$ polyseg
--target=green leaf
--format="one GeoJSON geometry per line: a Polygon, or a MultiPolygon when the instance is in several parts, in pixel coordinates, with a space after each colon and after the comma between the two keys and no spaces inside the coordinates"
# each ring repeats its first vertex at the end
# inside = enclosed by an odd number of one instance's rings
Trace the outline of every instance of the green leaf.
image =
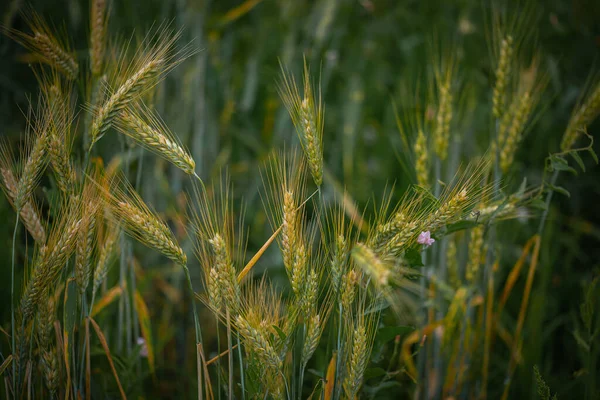
{"type": "Polygon", "coordinates": [[[528,203],[528,205],[532,208],[542,210],[546,210],[546,202],[543,200],[539,198],[537,198],[528,203]]]}
{"type": "Polygon", "coordinates": [[[365,381],[369,379],[386,375],[387,372],[382,368],[378,367],[374,367],[376,368],[369,368],[365,371],[364,375],[364,379],[365,381]]]}
{"type": "Polygon", "coordinates": [[[557,186],[547,183],[548,188],[554,191],[564,195],[568,197],[570,197],[570,193],[564,188],[560,186],[557,186]]]}
{"type": "Polygon", "coordinates": [[[564,157],[557,155],[550,155],[549,158],[550,165],[548,166],[550,172],[552,172],[556,170],[561,171],[566,171],[571,172],[575,174],[577,174],[577,172],[574,168],[570,167],[567,161],[564,157]]]}
{"type": "Polygon", "coordinates": [[[413,247],[408,249],[405,253],[405,261],[412,267],[420,267],[424,266],[421,253],[417,248],[413,247]]]}
{"type": "Polygon", "coordinates": [[[478,225],[478,223],[474,221],[463,220],[446,226],[446,234],[448,234],[459,231],[463,230],[470,229],[478,225]]]}
{"type": "Polygon", "coordinates": [[[414,331],[416,327],[410,326],[393,326],[389,327],[384,327],[378,330],[376,337],[376,341],[383,342],[381,343],[386,343],[393,339],[399,335],[404,336],[414,331]]]}
{"type": "Polygon", "coordinates": [[[274,325],[272,325],[272,326],[277,333],[279,337],[281,340],[285,340],[286,339],[286,335],[278,326],[274,325]]]}
{"type": "Polygon", "coordinates": [[[573,335],[578,345],[584,350],[589,352],[590,348],[589,344],[581,337],[580,333],[577,330],[573,332],[573,335]]]}
{"type": "Polygon", "coordinates": [[[584,173],[586,170],[583,161],[579,155],[578,152],[572,151],[574,152],[570,152],[570,154],[573,158],[578,164],[584,173]]]}
{"type": "Polygon", "coordinates": [[[597,155],[591,146],[588,150],[590,154],[596,163],[597,165],[599,162],[599,160],[597,155]]]}

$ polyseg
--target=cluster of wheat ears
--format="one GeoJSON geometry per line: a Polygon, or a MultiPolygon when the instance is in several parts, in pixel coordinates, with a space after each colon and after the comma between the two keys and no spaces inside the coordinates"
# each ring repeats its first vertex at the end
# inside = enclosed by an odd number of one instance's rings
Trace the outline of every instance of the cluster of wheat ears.
{"type": "MultiPolygon", "coordinates": [[[[90,356],[91,341],[100,343],[122,399],[127,395],[111,356],[111,345],[95,318],[116,295],[130,296],[141,319],[149,314],[140,292],[121,284],[107,289],[110,266],[125,253],[118,250],[126,241],[122,233],[159,252],[183,269],[190,292],[194,325],[198,398],[230,397],[247,398],[301,398],[312,393],[326,399],[359,397],[383,314],[416,325],[415,331],[399,334],[394,351],[401,363],[381,379],[394,380],[401,375],[419,383],[427,370],[435,367],[444,373],[419,388],[448,396],[468,391],[476,395],[486,394],[492,337],[502,336],[510,352],[505,399],[520,356],[520,339],[549,203],[560,171],[569,170],[567,155],[580,164],[580,152],[593,153],[591,146],[576,148],[580,138],[591,140],[585,129],[600,112],[600,84],[594,82],[579,102],[564,133],[560,152],[550,156],[545,177],[538,187],[524,187],[507,194],[501,178],[510,172],[520,142],[542,110],[540,104],[548,79],[537,56],[525,56],[527,41],[522,19],[511,20],[498,13],[493,15],[489,38],[495,69],[490,105],[491,131],[488,152],[461,169],[448,155],[453,131],[464,114],[458,104],[465,83],[452,52],[436,52],[427,107],[397,118],[417,184],[396,204],[383,194],[374,218],[367,222],[344,191],[332,203],[322,196],[329,183],[323,154],[324,104],[306,61],[301,86],[284,66],[276,86],[298,134],[302,152],[274,152],[262,169],[264,206],[273,234],[249,261],[245,262],[245,230],[234,204],[228,178],[207,185],[195,171],[195,160],[152,107],[154,89],[168,72],[197,52],[192,45],[181,46],[179,36],[169,25],[157,26],[139,42],[108,41],[106,0],[91,1],[89,57],[76,57],[66,40],[59,40],[39,15],[29,13],[29,32],[4,31],[35,54],[41,65],[34,69],[41,90],[25,114],[27,128],[18,158],[7,141],[0,148],[1,185],[16,214],[13,244],[11,295],[10,355],[3,355],[2,367],[7,398],[91,398],[95,375],[90,356]],[[102,161],[95,153],[95,145],[106,135],[121,135],[161,157],[189,175],[193,191],[186,211],[188,232],[195,242],[194,255],[201,266],[202,285],[191,280],[186,253],[167,223],[136,192],[124,172],[124,159],[102,161]],[[527,213],[532,216],[540,208],[540,230],[525,246],[522,255],[499,298],[495,298],[494,277],[498,263],[495,239],[495,222],[527,213]],[[271,284],[268,275],[256,277],[252,270],[273,242],[277,242],[290,290],[271,284]],[[506,332],[499,321],[503,308],[522,267],[530,263],[515,332],[506,332]],[[15,292],[15,242],[21,224],[33,240],[33,249],[25,258],[22,290],[15,292]],[[200,311],[214,314],[214,325],[226,330],[227,344],[215,349],[203,345],[200,311]],[[43,213],[35,197],[43,174],[45,181],[57,188],[55,201],[43,213]],[[317,353],[327,367],[313,387],[307,387],[304,371],[317,353]],[[429,356],[420,350],[424,342],[438,344],[429,356]],[[85,94],[78,101],[76,87],[85,94]]],[[[140,327],[150,368],[155,371],[151,328],[143,322],[140,327]]]]}

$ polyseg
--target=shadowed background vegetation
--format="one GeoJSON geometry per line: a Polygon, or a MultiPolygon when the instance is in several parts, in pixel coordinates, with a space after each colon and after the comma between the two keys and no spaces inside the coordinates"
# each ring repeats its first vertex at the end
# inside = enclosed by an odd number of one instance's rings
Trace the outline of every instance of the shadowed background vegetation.
{"type": "MultiPolygon", "coordinates": [[[[429,90],[433,47],[452,54],[458,69],[457,118],[465,122],[452,127],[449,150],[456,164],[487,153],[494,127],[490,114],[495,69],[487,24],[492,2],[464,1],[321,0],[317,1],[252,0],[240,1],[152,1],[130,0],[109,2],[108,31],[112,38],[143,38],[146,32],[165,21],[181,34],[178,47],[190,43],[195,52],[166,76],[151,101],[163,120],[189,150],[196,163],[196,173],[207,183],[228,172],[236,215],[244,207],[243,221],[248,240],[243,258],[247,262],[275,230],[263,208],[261,168],[273,150],[298,147],[299,141],[277,89],[283,64],[300,83],[304,57],[310,67],[314,85],[319,85],[325,109],[323,143],[325,179],[320,196],[332,203],[346,192],[369,221],[388,192],[395,203],[415,180],[412,152],[416,132],[408,132],[409,148],[402,140],[397,119],[420,111],[413,97],[429,90]]],[[[580,310],[589,283],[598,276],[600,255],[599,168],[591,157],[582,155],[586,170],[576,174],[562,173],[557,181],[571,196],[556,193],[550,206],[522,334],[522,349],[510,389],[510,398],[539,398],[534,366],[558,398],[598,398],[598,340],[584,338],[580,310]]],[[[109,343],[119,376],[129,398],[194,398],[196,394],[196,356],[193,348],[194,326],[184,272],[157,252],[133,243],[134,281],[149,311],[156,369],[154,378],[135,341],[140,332],[134,295],[120,296],[95,317],[109,343]],[[131,329],[130,337],[117,332],[131,329]],[[120,316],[129,308],[131,316],[120,316]]],[[[597,68],[600,51],[600,4],[592,0],[547,0],[536,6],[525,28],[548,81],[533,124],[516,151],[514,165],[501,184],[506,193],[515,193],[524,180],[527,188],[540,186],[548,155],[560,151],[560,143],[573,110],[597,68]]],[[[125,173],[140,194],[166,220],[188,256],[188,264],[196,291],[202,292],[202,269],[193,255],[194,241],[188,237],[183,214],[194,187],[188,176],[178,168],[109,131],[96,145],[93,153],[107,164],[113,157],[132,157],[125,173]]],[[[421,364],[416,383],[406,371],[397,349],[417,325],[411,320],[405,331],[384,329],[406,325],[391,312],[384,312],[362,392],[365,397],[411,398],[417,389],[421,397],[442,398],[435,388],[443,378],[421,364]]],[[[0,38],[0,134],[15,148],[23,139],[28,96],[35,99],[40,88],[30,64],[35,61],[27,50],[5,35],[0,38]]],[[[1,23],[6,27],[27,31],[22,12],[33,8],[62,37],[68,37],[79,60],[88,59],[89,28],[89,2],[75,0],[11,1],[0,4],[1,23]]],[[[501,398],[505,388],[512,336],[525,292],[526,264],[511,293],[501,319],[506,335],[498,334],[489,356],[487,399],[501,398]]],[[[497,222],[499,264],[494,277],[498,298],[526,242],[537,232],[542,211],[533,209],[518,218],[497,222]]],[[[3,196],[0,202],[0,283],[0,323],[10,333],[10,262],[15,213],[3,196]]],[[[93,398],[117,398],[119,393],[101,345],[92,341],[93,398]]],[[[252,270],[256,277],[268,270],[273,284],[285,286],[286,275],[279,251],[274,244],[252,270]]],[[[198,302],[206,358],[216,356],[217,335],[213,315],[198,302]]],[[[331,354],[322,352],[309,361],[304,399],[326,373],[331,354]]],[[[32,240],[22,232],[18,240],[16,288],[22,288],[27,255],[32,256],[32,240]]],[[[42,212],[48,213],[58,190],[54,181],[44,175],[36,192],[42,212]]],[[[482,380],[473,378],[456,398],[476,398],[482,380]]],[[[105,285],[106,291],[119,282],[119,267],[115,261],[105,285]]],[[[77,137],[72,158],[84,163],[83,139],[77,137]]],[[[12,351],[3,337],[0,343],[3,360],[12,351]]],[[[598,138],[599,121],[588,126],[588,134],[598,138]]],[[[84,86],[73,87],[83,103],[87,97],[84,86]]],[[[524,12],[522,6],[510,3],[507,14],[524,12]]],[[[442,180],[448,181],[455,171],[441,171],[442,180]]],[[[599,287],[590,302],[598,305],[599,287]]],[[[479,373],[478,359],[470,366],[479,373]]],[[[221,348],[226,339],[221,326],[221,348]]]]}

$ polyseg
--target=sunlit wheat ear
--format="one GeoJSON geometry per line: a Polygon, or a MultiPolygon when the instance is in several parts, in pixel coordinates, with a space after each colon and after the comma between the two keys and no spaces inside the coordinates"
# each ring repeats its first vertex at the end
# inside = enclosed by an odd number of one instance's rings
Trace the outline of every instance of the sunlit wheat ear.
{"type": "Polygon", "coordinates": [[[36,55],[39,61],[47,64],[59,71],[69,79],[73,80],[78,77],[79,67],[75,57],[70,48],[69,44],[66,40],[57,38],[45,21],[36,12],[28,12],[24,17],[31,33],[27,33],[12,29],[4,30],[7,35],[11,37],[36,55]]]}
{"type": "Polygon", "coordinates": [[[108,0],[92,0],[90,8],[90,61],[91,71],[93,75],[98,76],[102,73],[105,59],[107,33],[108,15],[108,9],[107,4],[108,0]]]}
{"type": "Polygon", "coordinates": [[[33,315],[46,290],[54,285],[74,249],[77,236],[80,229],[82,205],[80,196],[73,197],[63,204],[55,221],[46,243],[39,248],[33,259],[33,270],[30,277],[27,281],[21,299],[21,309],[25,320],[29,320],[33,315]]]}
{"type": "MultiPolygon", "coordinates": [[[[16,162],[10,147],[3,140],[0,144],[0,186],[4,192],[10,204],[14,206],[17,194],[17,178],[15,172],[16,162]]],[[[23,205],[19,211],[19,216],[21,221],[39,246],[46,242],[46,229],[41,219],[39,210],[33,198],[29,198],[23,205]]]]}
{"type": "Polygon", "coordinates": [[[159,216],[148,207],[129,183],[122,177],[117,177],[110,186],[110,192],[103,192],[104,196],[111,209],[111,213],[116,217],[116,220],[125,232],[141,243],[158,251],[180,265],[185,266],[187,262],[187,257],[169,228],[159,217],[159,216]]]}
{"type": "Polygon", "coordinates": [[[278,229],[281,225],[281,234],[276,238],[283,257],[284,264],[287,274],[291,278],[296,260],[296,255],[302,230],[302,223],[304,212],[304,203],[306,199],[305,190],[305,163],[295,152],[288,155],[275,153],[269,158],[265,172],[261,171],[264,185],[264,191],[261,195],[269,220],[273,229],[278,229]]]}
{"type": "Polygon", "coordinates": [[[195,203],[190,210],[192,223],[196,239],[195,253],[201,265],[205,284],[207,288],[209,305],[215,312],[220,312],[223,305],[230,312],[230,316],[235,316],[239,312],[241,291],[235,264],[244,259],[245,239],[241,228],[244,215],[242,211],[237,219],[234,214],[230,183],[228,178],[225,174],[221,180],[212,184],[209,192],[204,186],[195,192],[195,203]],[[236,231],[236,219],[240,228],[236,231]]]}
{"type": "Polygon", "coordinates": [[[180,32],[174,33],[166,26],[162,26],[147,35],[139,46],[131,60],[123,51],[120,62],[110,68],[107,86],[104,89],[106,93],[104,102],[93,109],[94,117],[91,133],[91,146],[103,136],[113,123],[116,117],[142,95],[152,89],[172,69],[193,53],[189,45],[180,50],[176,50],[176,42],[180,36],[180,32]]]}
{"type": "Polygon", "coordinates": [[[512,73],[515,62],[518,58],[524,43],[529,40],[533,31],[531,27],[537,13],[534,2],[530,2],[513,9],[503,8],[494,3],[486,16],[486,36],[494,70],[494,85],[492,97],[492,114],[496,119],[500,119],[506,111],[507,98],[512,84],[512,73]]]}
{"type": "Polygon", "coordinates": [[[365,304],[361,304],[356,314],[355,322],[350,322],[346,329],[352,334],[347,335],[347,345],[350,350],[347,359],[345,367],[345,375],[343,381],[343,388],[347,398],[352,399],[356,398],[363,382],[364,374],[370,358],[376,330],[377,313],[372,313],[365,315],[365,304]]]}
{"type": "Polygon", "coordinates": [[[434,71],[434,78],[436,97],[436,113],[433,133],[434,143],[434,151],[441,160],[445,160],[448,153],[448,147],[450,136],[450,126],[452,121],[453,113],[454,93],[455,89],[453,86],[456,79],[456,61],[454,57],[455,46],[450,45],[448,50],[442,49],[441,51],[434,47],[434,54],[433,61],[435,66],[434,71]]]}
{"type": "Polygon", "coordinates": [[[418,230],[423,219],[424,210],[422,205],[425,198],[425,193],[422,189],[416,190],[411,189],[406,191],[401,199],[388,215],[388,211],[390,207],[391,195],[385,196],[379,211],[378,211],[366,244],[370,247],[382,257],[392,256],[400,254],[404,249],[412,245],[417,236],[420,232],[418,230]]]}
{"type": "Polygon", "coordinates": [[[484,253],[484,239],[485,225],[478,225],[471,230],[469,244],[469,250],[468,254],[469,256],[465,271],[465,278],[467,282],[474,283],[478,276],[480,266],[483,261],[482,256],[484,253]]]}
{"type": "Polygon", "coordinates": [[[49,116],[47,144],[47,149],[50,161],[55,174],[57,185],[64,195],[68,195],[74,188],[77,178],[70,156],[73,142],[73,129],[75,119],[73,105],[71,99],[71,86],[62,84],[60,79],[55,75],[42,80],[41,86],[49,109],[49,116]]]}
{"type": "Polygon", "coordinates": [[[325,245],[328,249],[327,260],[323,261],[329,266],[328,274],[331,280],[331,286],[332,290],[336,295],[339,294],[340,286],[343,275],[347,270],[350,247],[355,232],[351,221],[346,218],[344,206],[341,201],[335,201],[333,207],[327,209],[324,214],[325,218],[321,226],[321,235],[325,241],[325,245]]]}
{"type": "Polygon", "coordinates": [[[495,83],[493,93],[493,114],[496,118],[500,118],[504,112],[506,92],[510,77],[513,59],[514,45],[514,39],[512,35],[507,35],[501,40],[498,60],[495,72],[495,83]]]}
{"type": "Polygon", "coordinates": [[[240,314],[249,325],[256,328],[259,332],[267,338],[273,338],[272,345],[275,352],[281,357],[285,352],[289,338],[283,338],[278,334],[277,329],[280,329],[287,334],[291,333],[291,329],[285,326],[291,321],[295,325],[295,314],[286,304],[279,293],[269,281],[264,278],[263,279],[249,282],[243,287],[240,308],[240,314]]]}
{"type": "Polygon", "coordinates": [[[300,95],[299,89],[293,76],[282,66],[282,77],[278,86],[278,90],[281,98],[289,113],[298,135],[313,179],[317,186],[322,185],[323,175],[323,149],[322,144],[323,134],[324,112],[321,100],[320,88],[317,96],[315,96],[310,78],[310,72],[305,58],[304,63],[303,88],[303,96],[300,95]]]}
{"type": "Polygon", "coordinates": [[[507,172],[511,166],[519,143],[531,124],[529,122],[532,118],[541,99],[548,80],[546,75],[539,70],[539,58],[536,57],[528,68],[521,71],[518,87],[513,97],[513,103],[502,119],[498,135],[497,143],[500,147],[500,157],[499,162],[503,172],[507,172]]]}
{"type": "Polygon", "coordinates": [[[193,175],[195,172],[195,163],[191,155],[181,144],[179,140],[168,128],[161,118],[154,113],[145,105],[134,106],[128,107],[119,113],[115,121],[115,127],[122,133],[126,135],[144,147],[170,162],[188,174],[193,175]]]}
{"type": "Polygon", "coordinates": [[[342,277],[341,286],[340,301],[345,316],[350,311],[355,299],[357,285],[359,281],[360,277],[359,273],[353,269],[351,269],[342,277]]]}
{"type": "Polygon", "coordinates": [[[245,346],[253,352],[260,361],[273,371],[280,371],[283,362],[269,341],[267,336],[261,329],[251,325],[242,315],[238,315],[235,321],[235,324],[238,331],[244,342],[245,346]]]}
{"type": "Polygon", "coordinates": [[[92,291],[94,297],[100,287],[105,280],[112,260],[115,256],[118,245],[118,240],[120,232],[119,224],[110,224],[105,226],[102,232],[98,234],[99,240],[99,246],[97,262],[93,274],[93,284],[92,291]]]}
{"type": "Polygon", "coordinates": [[[444,191],[437,205],[433,207],[423,221],[420,229],[433,232],[437,232],[447,225],[456,222],[461,219],[471,211],[475,205],[479,203],[482,198],[486,198],[490,193],[492,188],[489,184],[482,186],[483,176],[488,173],[490,165],[489,158],[487,157],[479,161],[474,162],[458,173],[453,181],[444,191]]]}
{"type": "Polygon", "coordinates": [[[429,156],[428,141],[426,136],[423,130],[419,129],[413,150],[415,155],[415,170],[417,179],[417,183],[421,186],[425,188],[429,188],[429,156]]]}
{"type": "Polygon", "coordinates": [[[23,154],[22,168],[20,174],[14,203],[17,210],[20,210],[23,205],[28,201],[36,187],[47,161],[46,155],[47,151],[48,132],[51,120],[50,111],[43,99],[39,99],[36,111],[30,103],[27,119],[26,145],[23,154]]]}
{"type": "MultiPolygon", "coordinates": [[[[95,243],[97,239],[97,228],[98,212],[104,204],[100,201],[102,197],[98,191],[96,184],[97,178],[91,178],[86,182],[81,196],[82,206],[81,226],[76,239],[75,254],[75,278],[79,289],[80,295],[84,295],[89,284],[92,273],[92,257],[95,243]]],[[[100,174],[96,173],[96,177],[100,174]]]]}
{"type": "Polygon", "coordinates": [[[596,76],[588,79],[589,82],[579,103],[574,109],[561,142],[561,151],[567,151],[571,149],[580,135],[600,114],[600,78],[596,76]]]}
{"type": "Polygon", "coordinates": [[[44,296],[44,301],[41,301],[38,309],[37,318],[36,330],[44,376],[47,388],[53,394],[57,391],[60,377],[59,373],[56,347],[52,340],[54,336],[54,322],[56,318],[56,303],[53,290],[49,290],[44,296]]]}

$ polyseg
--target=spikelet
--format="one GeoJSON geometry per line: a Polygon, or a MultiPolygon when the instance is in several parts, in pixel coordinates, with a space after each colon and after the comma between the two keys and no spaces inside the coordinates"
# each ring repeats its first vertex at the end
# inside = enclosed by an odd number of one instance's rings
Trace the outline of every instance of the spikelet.
{"type": "Polygon", "coordinates": [[[364,316],[364,304],[357,314],[357,320],[352,330],[352,334],[348,335],[348,348],[351,349],[346,364],[346,372],[343,381],[343,388],[348,399],[355,399],[363,382],[364,374],[370,357],[374,339],[375,328],[374,323],[378,319],[378,315],[374,316],[372,314],[368,316],[364,316]]]}
{"type": "Polygon", "coordinates": [[[422,225],[422,230],[428,230],[433,233],[439,230],[448,224],[458,221],[471,211],[474,206],[479,203],[481,197],[484,197],[492,188],[488,185],[481,187],[482,178],[487,173],[489,166],[489,159],[484,159],[470,165],[459,175],[455,178],[455,182],[446,189],[442,195],[440,205],[426,217],[422,225]]]}
{"type": "Polygon", "coordinates": [[[596,119],[600,113],[600,80],[590,87],[589,95],[585,96],[583,102],[577,107],[575,109],[569,121],[568,125],[561,142],[561,151],[567,151],[571,149],[582,131],[586,129],[588,125],[596,119]]]}
{"type": "Polygon", "coordinates": [[[240,305],[240,314],[250,325],[254,327],[263,335],[270,340],[274,350],[282,358],[285,352],[287,344],[296,323],[296,310],[288,307],[281,298],[281,294],[277,292],[269,282],[264,278],[259,281],[251,281],[244,287],[240,305]],[[281,338],[275,327],[286,333],[287,338],[281,338]]]}
{"type": "Polygon", "coordinates": [[[314,353],[318,345],[321,335],[323,331],[324,325],[319,314],[314,314],[310,319],[308,323],[308,328],[306,337],[304,342],[301,359],[301,364],[306,367],[306,365],[314,353]]]}
{"type": "Polygon", "coordinates": [[[471,230],[470,240],[469,247],[469,257],[465,272],[465,277],[468,283],[472,283],[476,280],[479,272],[479,268],[481,264],[482,260],[482,255],[484,240],[484,225],[478,225],[471,230]]]}
{"type": "Polygon", "coordinates": [[[243,339],[246,346],[257,356],[260,361],[273,371],[279,371],[282,365],[282,361],[273,347],[264,334],[254,327],[250,325],[248,321],[242,316],[238,315],[235,322],[239,333],[243,339]]]}
{"type": "Polygon", "coordinates": [[[92,273],[92,254],[96,236],[97,213],[100,205],[98,201],[99,195],[94,184],[88,181],[82,193],[82,213],[80,229],[77,236],[75,250],[75,276],[80,295],[83,296],[89,284],[92,273]]]}
{"type": "Polygon", "coordinates": [[[41,302],[37,314],[37,322],[36,326],[37,334],[40,344],[43,347],[50,345],[53,337],[54,327],[54,321],[56,317],[56,304],[54,295],[52,290],[46,290],[43,296],[46,300],[41,302]]]}
{"type": "Polygon", "coordinates": [[[510,122],[506,124],[504,116],[498,139],[498,144],[501,150],[499,162],[503,172],[507,172],[512,164],[517,147],[527,127],[528,121],[531,117],[532,112],[538,104],[547,81],[545,75],[540,75],[538,58],[536,58],[528,69],[521,72],[521,77],[518,90],[514,97],[513,104],[507,113],[510,122]]]}
{"type": "Polygon", "coordinates": [[[305,192],[305,165],[301,158],[295,153],[288,155],[274,153],[270,157],[267,164],[267,171],[263,178],[266,193],[263,199],[269,221],[274,229],[281,227],[281,232],[276,239],[283,258],[283,262],[289,279],[293,281],[292,277],[298,248],[307,243],[300,243],[304,210],[305,192]]]}
{"type": "Polygon", "coordinates": [[[371,248],[362,243],[357,243],[352,250],[352,257],[355,262],[373,281],[378,287],[387,287],[392,279],[392,268],[384,263],[371,248]]]}
{"type": "Polygon", "coordinates": [[[423,218],[423,209],[422,204],[425,197],[422,191],[411,190],[406,192],[387,219],[384,218],[391,199],[384,201],[378,217],[378,222],[373,232],[369,233],[369,237],[368,245],[374,249],[381,257],[386,258],[390,255],[398,255],[407,247],[411,246],[419,232],[419,228],[423,218]]]}
{"type": "Polygon", "coordinates": [[[31,31],[31,35],[26,33],[11,29],[7,31],[8,35],[38,56],[40,61],[49,65],[59,71],[69,79],[73,80],[77,78],[79,71],[79,67],[67,41],[58,39],[53,33],[49,27],[37,13],[31,11],[31,14],[26,16],[26,21],[31,31]]]}
{"type": "Polygon", "coordinates": [[[301,242],[295,250],[294,255],[294,261],[291,272],[290,281],[292,289],[295,295],[299,297],[301,296],[304,288],[305,283],[307,279],[308,255],[305,245],[301,242]]]}
{"type": "Polygon", "coordinates": [[[127,57],[124,53],[117,56],[123,59],[113,67],[108,80],[109,84],[104,88],[106,92],[105,101],[100,105],[93,108],[94,116],[91,133],[91,146],[103,136],[113,123],[116,117],[142,95],[152,89],[167,73],[191,54],[189,46],[178,52],[174,52],[175,44],[181,33],[172,34],[167,26],[163,26],[154,33],[148,34],[144,39],[131,62],[127,65],[127,57]]]}
{"type": "Polygon", "coordinates": [[[359,276],[357,272],[352,269],[345,274],[342,279],[342,283],[340,299],[341,304],[345,314],[349,312],[354,301],[356,292],[356,286],[359,280],[359,276]]]}
{"type": "Polygon", "coordinates": [[[493,92],[493,97],[492,101],[493,105],[493,114],[496,118],[500,118],[504,113],[506,91],[509,83],[513,59],[514,45],[514,39],[512,35],[507,35],[501,40],[498,60],[495,73],[496,80],[493,92]]]}
{"type": "Polygon", "coordinates": [[[102,234],[102,238],[99,242],[103,244],[99,248],[98,258],[97,261],[93,276],[93,285],[92,292],[94,297],[103,282],[105,281],[111,261],[116,252],[117,243],[120,232],[118,224],[106,226],[102,234]]]}
{"type": "MultiPolygon", "coordinates": [[[[209,193],[205,187],[195,193],[198,207],[191,210],[193,225],[196,236],[196,244],[195,253],[202,267],[205,285],[208,290],[208,298],[209,306],[216,312],[220,312],[222,305],[230,311],[230,315],[236,315],[239,311],[241,296],[240,287],[235,266],[235,260],[244,258],[242,253],[244,246],[244,238],[242,234],[238,235],[236,243],[236,233],[234,229],[233,203],[230,193],[231,188],[227,177],[212,185],[212,189],[209,193]]],[[[240,221],[244,218],[241,214],[240,221]]]]}
{"type": "Polygon", "coordinates": [[[37,253],[34,257],[34,268],[31,276],[27,282],[21,298],[21,310],[25,321],[32,317],[36,307],[42,299],[42,297],[46,290],[52,286],[55,282],[66,262],[74,249],[75,243],[81,224],[81,200],[73,196],[67,204],[63,205],[60,211],[60,215],[48,238],[47,242],[37,253]]]}
{"type": "Polygon", "coordinates": [[[217,273],[217,285],[220,293],[220,297],[224,300],[228,308],[236,313],[239,306],[240,296],[240,289],[235,269],[229,255],[225,241],[220,234],[216,234],[213,239],[208,240],[215,254],[214,268],[217,273]]]}
{"type": "Polygon", "coordinates": [[[56,304],[54,296],[51,291],[47,291],[44,296],[46,300],[40,302],[37,317],[37,335],[41,356],[41,360],[47,387],[52,395],[57,391],[59,378],[58,363],[56,348],[52,341],[54,329],[54,321],[56,317],[56,304]]]}
{"type": "Polygon", "coordinates": [[[425,188],[429,188],[429,158],[427,142],[427,138],[424,133],[423,129],[419,129],[415,143],[414,148],[414,153],[416,157],[415,166],[415,170],[417,179],[417,183],[421,186],[425,188]]]}
{"type": "Polygon", "coordinates": [[[131,186],[124,178],[118,178],[109,186],[113,187],[112,192],[103,192],[110,207],[112,214],[116,217],[119,224],[128,234],[141,243],[157,250],[175,262],[180,265],[185,266],[187,262],[187,258],[170,229],[144,202],[131,186]],[[124,188],[118,187],[122,181],[124,188]]]}
{"type": "Polygon", "coordinates": [[[336,293],[339,289],[343,272],[345,268],[346,261],[349,253],[348,249],[349,247],[348,242],[346,238],[343,234],[338,234],[336,238],[335,245],[335,249],[330,263],[331,265],[331,277],[333,285],[333,289],[336,293]]]}
{"type": "Polygon", "coordinates": [[[136,107],[129,107],[118,114],[115,123],[116,128],[122,133],[126,135],[154,153],[172,163],[186,173],[191,175],[195,174],[195,162],[187,150],[183,148],[178,139],[168,128],[160,118],[144,105],[140,105],[136,107]]]}
{"type": "Polygon", "coordinates": [[[321,186],[323,179],[323,149],[322,145],[323,133],[324,111],[321,100],[320,88],[317,98],[313,92],[313,87],[310,78],[310,72],[305,58],[304,62],[303,89],[303,97],[301,96],[294,77],[282,67],[282,77],[278,86],[278,90],[281,98],[289,113],[298,135],[312,176],[314,181],[317,186],[321,186]]]}
{"type": "Polygon", "coordinates": [[[454,95],[452,86],[454,78],[455,70],[454,49],[450,49],[450,54],[444,55],[442,60],[435,63],[440,65],[435,70],[435,81],[437,89],[437,107],[435,119],[434,140],[434,150],[438,157],[443,161],[447,157],[450,134],[450,127],[453,115],[453,107],[454,95]]]}
{"type": "Polygon", "coordinates": [[[316,270],[312,269],[308,274],[306,281],[304,285],[303,292],[301,307],[303,315],[307,317],[311,315],[315,309],[317,305],[318,295],[319,281],[319,277],[316,270]]]}
{"type": "Polygon", "coordinates": [[[298,214],[293,192],[288,190],[284,192],[283,201],[283,218],[281,238],[281,246],[283,257],[284,265],[289,274],[293,276],[294,266],[296,263],[296,243],[298,232],[298,214]]]}
{"type": "Polygon", "coordinates": [[[221,310],[223,305],[222,292],[220,283],[219,278],[219,274],[216,268],[212,267],[209,272],[207,285],[209,306],[214,310],[221,310]]]}
{"type": "Polygon", "coordinates": [[[91,71],[94,76],[98,76],[102,73],[104,60],[106,49],[106,32],[108,19],[107,12],[107,0],[93,0],[90,9],[90,25],[91,29],[90,38],[90,61],[91,71]]]}
{"type": "Polygon", "coordinates": [[[56,181],[59,188],[64,195],[68,195],[72,191],[77,179],[75,170],[70,159],[70,153],[73,142],[72,127],[74,120],[73,109],[70,103],[70,86],[63,88],[60,79],[55,75],[51,80],[42,83],[42,87],[49,109],[50,122],[48,125],[48,131],[47,148],[50,161],[55,173],[56,181]]]}
{"type": "MultiPolygon", "coordinates": [[[[0,145],[0,185],[11,205],[14,205],[17,193],[17,179],[14,172],[15,161],[9,146],[4,141],[0,145]]],[[[43,245],[46,241],[46,230],[40,218],[40,214],[33,198],[31,198],[24,203],[19,212],[19,216],[24,225],[34,239],[39,245],[43,245]]]]}
{"type": "Polygon", "coordinates": [[[28,143],[26,147],[26,159],[24,160],[17,187],[14,203],[16,209],[20,210],[23,205],[28,201],[36,186],[47,160],[46,153],[48,133],[48,128],[50,120],[49,110],[43,100],[39,100],[37,113],[33,109],[31,103],[27,123],[28,131],[26,135],[28,143]]]}

